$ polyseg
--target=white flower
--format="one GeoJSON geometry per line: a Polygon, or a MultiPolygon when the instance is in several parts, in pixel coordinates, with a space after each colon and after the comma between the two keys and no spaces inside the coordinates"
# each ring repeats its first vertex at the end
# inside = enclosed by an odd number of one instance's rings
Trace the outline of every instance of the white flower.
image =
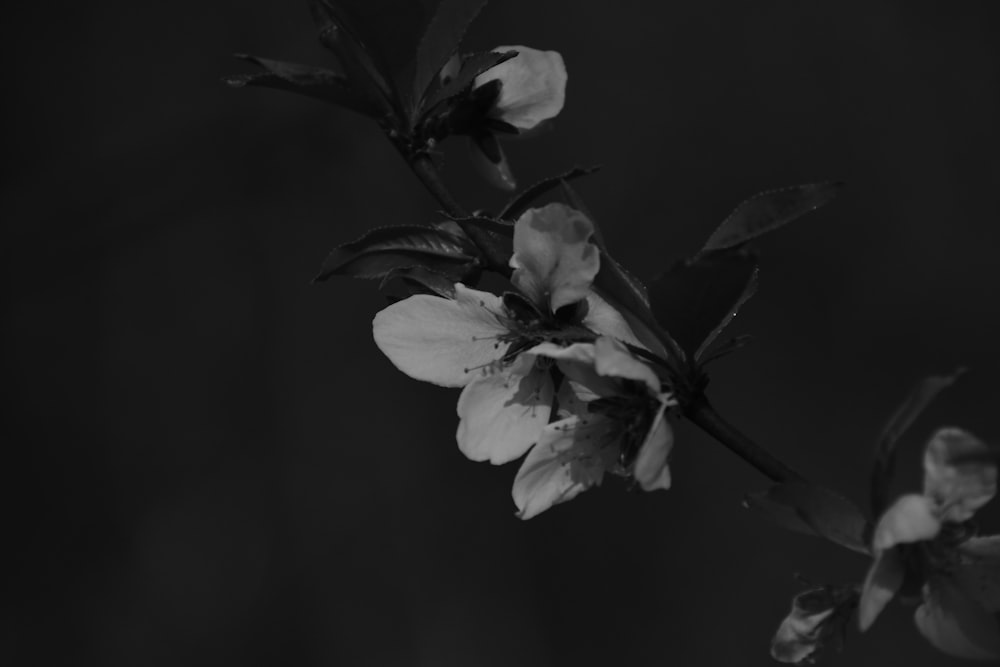
{"type": "Polygon", "coordinates": [[[996,613],[1000,607],[1000,536],[969,539],[971,531],[966,524],[976,511],[996,494],[997,469],[994,464],[953,462],[964,456],[988,451],[987,446],[968,433],[955,428],[939,429],[928,443],[924,458],[924,493],[904,495],[886,510],[875,527],[872,543],[874,561],[864,583],[859,609],[860,628],[865,631],[907,580],[922,584],[923,604],[916,610],[915,619],[919,630],[938,649],[955,656],[976,659],[1000,659],[1000,625],[996,613]]]}
{"type": "Polygon", "coordinates": [[[494,80],[500,82],[499,95],[489,115],[522,131],[533,129],[540,123],[556,116],[564,107],[567,72],[561,55],[555,51],[542,51],[523,46],[502,46],[491,50],[498,53],[516,51],[518,55],[486,71],[475,79],[474,87],[479,88],[494,80]]]}
{"type": "Polygon", "coordinates": [[[594,231],[590,220],[575,210],[557,203],[528,211],[516,222],[514,230],[511,283],[520,291],[501,297],[457,284],[453,300],[431,295],[414,295],[379,311],[372,324],[375,342],[397,368],[413,378],[444,386],[464,387],[457,409],[461,419],[457,434],[459,447],[470,459],[498,464],[518,458],[534,443],[549,420],[554,393],[548,360],[540,360],[529,349],[542,342],[593,336],[591,332],[612,335],[637,344],[636,339],[619,313],[589,290],[600,266],[599,249],[590,241],[594,231]]]}
{"type": "Polygon", "coordinates": [[[588,488],[601,483],[605,471],[634,477],[644,490],[667,489],[671,485],[667,459],[673,444],[673,432],[665,416],[666,407],[677,404],[670,393],[662,391],[656,374],[645,364],[633,357],[619,341],[602,336],[593,343],[578,343],[565,347],[544,343],[532,349],[532,354],[555,359],[565,378],[558,400],[563,418],[546,426],[537,444],[529,453],[517,474],[512,493],[520,518],[529,519],[555,504],[569,500],[588,488]]]}

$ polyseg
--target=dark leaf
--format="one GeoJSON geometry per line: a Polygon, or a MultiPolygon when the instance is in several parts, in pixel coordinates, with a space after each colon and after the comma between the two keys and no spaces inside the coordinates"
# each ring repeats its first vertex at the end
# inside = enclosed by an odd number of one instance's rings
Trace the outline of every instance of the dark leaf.
{"type": "Polygon", "coordinates": [[[505,154],[496,137],[491,133],[485,132],[470,138],[470,148],[474,164],[478,170],[491,184],[501,189],[510,191],[516,189],[516,181],[510,168],[505,154]]]}
{"type": "Polygon", "coordinates": [[[704,246],[703,251],[709,251],[735,247],[784,225],[811,211],[824,205],[834,198],[842,187],[842,183],[828,182],[790,187],[767,191],[756,195],[740,204],[713,233],[704,246]]]}
{"type": "Polygon", "coordinates": [[[516,52],[510,51],[505,53],[487,52],[476,53],[463,59],[460,71],[456,76],[445,84],[430,88],[431,92],[426,98],[422,107],[424,111],[430,111],[438,104],[459,94],[467,87],[472,84],[476,77],[503,62],[515,56],[516,52]]]}
{"type": "Polygon", "coordinates": [[[844,547],[860,553],[868,553],[867,540],[869,529],[868,520],[854,504],[831,490],[805,482],[792,481],[774,485],[766,491],[747,494],[744,503],[746,507],[763,512],[776,522],[793,531],[825,538],[844,547]]]}
{"type": "Polygon", "coordinates": [[[293,92],[348,108],[368,116],[378,116],[379,108],[352,89],[342,74],[333,70],[306,65],[265,59],[245,54],[235,54],[236,57],[264,68],[266,72],[251,74],[232,75],[224,79],[228,85],[238,88],[248,86],[271,88],[293,92]]]}
{"type": "Polygon", "coordinates": [[[435,12],[420,40],[416,50],[415,71],[413,82],[412,95],[414,100],[420,100],[432,81],[442,69],[449,58],[457,49],[468,27],[485,5],[487,0],[440,0],[435,12]]]}
{"type": "Polygon", "coordinates": [[[661,327],[666,330],[689,357],[695,358],[700,355],[731,321],[741,307],[755,291],[757,282],[757,258],[744,248],[711,251],[676,264],[651,285],[652,310],[661,327]]]}
{"type": "Polygon", "coordinates": [[[455,282],[462,282],[468,285],[474,284],[479,271],[478,265],[471,264],[465,267],[465,275],[457,275],[459,271],[450,274],[434,270],[421,266],[417,266],[393,269],[382,279],[379,288],[383,290],[390,281],[398,279],[410,285],[410,294],[423,293],[429,293],[448,298],[453,298],[455,293],[455,282]]]}
{"type": "MultiPolygon", "coordinates": [[[[397,115],[403,115],[396,90],[388,73],[390,68],[381,59],[381,52],[377,49],[370,49],[365,36],[358,30],[359,22],[350,20],[347,3],[330,0],[310,0],[310,9],[319,28],[319,37],[322,44],[333,52],[352,87],[370,104],[379,110],[378,115],[385,116],[395,111],[397,115]]],[[[371,0],[372,5],[383,4],[371,0]]]]}
{"type": "Polygon", "coordinates": [[[497,217],[503,219],[516,219],[529,208],[533,202],[543,195],[555,188],[579,177],[594,173],[599,170],[601,166],[593,166],[589,167],[576,167],[560,175],[545,179],[527,188],[513,198],[502,210],[497,217]]]}
{"type": "Polygon", "coordinates": [[[411,225],[374,229],[356,241],[341,246],[332,251],[315,281],[321,281],[335,275],[344,275],[362,278],[385,278],[394,271],[419,267],[441,274],[459,276],[467,272],[470,266],[477,262],[476,254],[465,239],[461,239],[436,228],[411,225]]]}
{"type": "Polygon", "coordinates": [[[633,331],[644,344],[653,352],[670,356],[670,349],[678,349],[668,334],[659,327],[650,308],[646,287],[611,256],[607,249],[600,227],[596,219],[588,210],[581,198],[565,179],[560,182],[567,204],[583,213],[593,222],[595,232],[594,238],[601,252],[601,265],[592,287],[601,297],[622,314],[633,331]],[[660,341],[668,341],[667,347],[660,341]]]}
{"type": "Polygon", "coordinates": [[[878,517],[887,505],[889,486],[895,465],[896,446],[899,439],[920,414],[941,391],[949,386],[964,372],[965,368],[958,368],[952,374],[945,376],[930,376],[923,379],[914,387],[901,405],[897,408],[884,427],[876,445],[875,459],[871,479],[871,500],[873,515],[878,517]]]}
{"type": "Polygon", "coordinates": [[[483,254],[483,258],[490,269],[507,276],[512,272],[508,262],[513,252],[513,225],[504,222],[483,217],[473,217],[454,220],[461,228],[466,235],[483,254]]]}

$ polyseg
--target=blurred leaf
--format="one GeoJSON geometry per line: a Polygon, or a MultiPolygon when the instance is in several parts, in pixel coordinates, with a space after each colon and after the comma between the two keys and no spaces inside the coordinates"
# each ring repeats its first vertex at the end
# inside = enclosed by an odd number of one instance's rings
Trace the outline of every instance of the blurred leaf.
{"type": "Polygon", "coordinates": [[[677,263],[651,285],[651,305],[656,319],[690,357],[695,358],[701,354],[731,321],[741,307],[755,292],[757,284],[757,258],[744,248],[728,248],[703,253],[694,258],[677,263]]]}
{"type": "Polygon", "coordinates": [[[516,181],[510,168],[506,156],[495,135],[489,132],[483,132],[470,138],[470,147],[474,164],[478,170],[491,184],[500,189],[511,191],[516,188],[516,181]]]}
{"type": "Polygon", "coordinates": [[[497,217],[503,219],[516,219],[529,208],[534,201],[551,190],[573,179],[594,173],[599,170],[601,166],[593,166],[589,167],[576,167],[560,175],[545,179],[525,189],[510,200],[497,217]]]}
{"type": "Polygon", "coordinates": [[[486,4],[486,0],[441,0],[417,46],[413,84],[413,100],[420,100],[430,84],[444,66],[451,55],[455,53],[468,27],[486,4]]]}
{"type": "Polygon", "coordinates": [[[293,92],[348,108],[359,113],[369,116],[378,116],[379,109],[352,89],[341,73],[333,70],[299,64],[266,59],[244,54],[235,54],[235,57],[257,65],[268,71],[260,73],[233,75],[223,79],[227,84],[235,88],[248,86],[269,88],[293,92]]]}
{"type": "Polygon", "coordinates": [[[966,369],[958,368],[952,374],[945,376],[930,376],[923,379],[914,387],[904,401],[894,412],[884,427],[876,445],[875,459],[871,476],[871,486],[870,491],[873,516],[879,516],[888,504],[888,491],[895,464],[897,442],[903,434],[937,395],[944,389],[950,386],[966,369]]]}
{"type": "Polygon", "coordinates": [[[356,241],[340,246],[331,252],[315,281],[321,281],[335,275],[343,275],[364,278],[385,278],[395,271],[419,267],[441,274],[462,276],[478,261],[475,252],[465,240],[433,227],[410,225],[374,229],[356,241]]]}
{"type": "Polygon", "coordinates": [[[473,54],[464,58],[458,75],[445,84],[429,88],[433,92],[429,94],[423,105],[423,111],[430,111],[439,103],[461,93],[466,87],[472,84],[476,77],[503,62],[515,56],[517,52],[509,51],[505,53],[489,52],[482,52],[473,54]]]}
{"type": "Polygon", "coordinates": [[[765,491],[748,493],[743,504],[748,508],[763,512],[774,521],[795,532],[822,537],[851,550],[867,554],[868,520],[854,504],[831,490],[805,482],[793,481],[774,485],[765,491]]]}
{"type": "Polygon", "coordinates": [[[753,238],[757,237],[784,225],[811,211],[824,205],[834,198],[842,188],[842,183],[827,182],[776,189],[760,193],[740,204],[713,233],[704,246],[703,251],[718,250],[738,246],[753,238]]]}

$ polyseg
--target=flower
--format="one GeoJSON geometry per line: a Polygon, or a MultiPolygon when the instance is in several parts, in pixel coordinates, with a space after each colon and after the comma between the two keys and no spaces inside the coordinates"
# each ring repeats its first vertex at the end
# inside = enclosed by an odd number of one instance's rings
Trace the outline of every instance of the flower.
{"type": "Polygon", "coordinates": [[[476,77],[473,88],[481,88],[494,81],[499,82],[499,93],[488,115],[521,131],[531,130],[544,121],[555,117],[564,107],[567,73],[562,56],[557,51],[543,51],[523,46],[501,46],[491,50],[497,53],[516,51],[516,56],[499,64],[476,77]]]}
{"type": "Polygon", "coordinates": [[[924,493],[902,495],[881,516],[874,530],[872,545],[874,560],[864,583],[859,609],[859,621],[862,631],[870,627],[886,604],[897,594],[912,589],[920,594],[923,601],[914,614],[918,629],[939,650],[954,656],[977,659],[1000,659],[1000,621],[995,613],[1000,609],[1000,536],[974,537],[969,522],[975,512],[996,494],[996,464],[954,462],[970,455],[988,452],[988,447],[973,436],[957,428],[942,428],[932,437],[924,452],[924,493]]]}
{"type": "MultiPolygon", "coordinates": [[[[498,134],[517,135],[534,130],[560,113],[565,103],[567,72],[561,55],[555,51],[543,51],[523,46],[502,46],[492,50],[496,53],[516,53],[513,57],[500,63],[478,75],[465,95],[457,99],[448,116],[448,126],[451,133],[469,135],[473,158],[484,175],[495,185],[503,189],[514,190],[516,183],[498,139],[498,134]]],[[[447,81],[455,76],[462,66],[456,57],[444,67],[441,73],[442,81],[447,81]]]]}
{"type": "Polygon", "coordinates": [[[518,458],[534,443],[549,420],[554,393],[548,359],[542,359],[530,349],[545,341],[569,342],[601,333],[639,344],[621,315],[590,290],[599,268],[600,255],[592,241],[594,226],[585,215],[558,203],[525,212],[514,225],[511,283],[519,290],[500,296],[456,284],[454,299],[430,295],[415,295],[382,309],[372,321],[375,343],[397,368],[413,378],[444,386],[464,387],[458,403],[459,424],[457,438],[461,451],[472,460],[502,463],[518,458]]]}
{"type": "Polygon", "coordinates": [[[644,490],[667,489],[671,482],[667,459],[673,443],[673,432],[665,416],[666,409],[676,403],[671,394],[662,390],[656,374],[645,364],[633,357],[619,341],[601,336],[593,343],[578,343],[565,347],[544,343],[532,349],[532,354],[554,359],[565,377],[558,399],[562,418],[545,427],[536,446],[528,453],[516,477],[512,493],[520,518],[529,519],[556,504],[569,500],[588,488],[601,483],[605,472],[633,477],[644,490]]]}
{"type": "Polygon", "coordinates": [[[786,663],[799,664],[805,661],[812,661],[817,653],[831,640],[842,638],[847,623],[857,606],[858,598],[857,585],[827,585],[802,592],[793,598],[791,610],[780,625],[772,640],[771,655],[775,660],[786,663]]]}

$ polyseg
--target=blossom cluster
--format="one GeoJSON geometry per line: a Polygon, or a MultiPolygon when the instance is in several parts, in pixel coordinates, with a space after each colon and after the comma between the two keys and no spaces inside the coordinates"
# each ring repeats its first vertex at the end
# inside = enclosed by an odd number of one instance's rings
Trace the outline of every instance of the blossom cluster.
{"type": "Polygon", "coordinates": [[[913,617],[920,633],[940,651],[961,658],[992,661],[1000,660],[1000,535],[977,536],[974,513],[996,495],[997,465],[980,459],[990,452],[988,446],[967,432],[956,428],[941,428],[931,438],[925,448],[923,460],[924,480],[922,493],[903,494],[882,513],[874,527],[869,548],[873,559],[863,585],[826,586],[797,595],[789,615],[783,621],[772,642],[772,655],[780,661],[798,664],[812,659],[823,644],[842,636],[855,612],[860,630],[866,632],[894,597],[917,606],[913,617]]]}
{"type": "MultiPolygon", "coordinates": [[[[705,351],[756,288],[757,260],[744,246],[750,240],[826,203],[837,188],[831,182],[770,191],[745,202],[712,234],[698,255],[666,271],[652,297],[598,246],[595,224],[584,212],[560,203],[528,208],[538,197],[538,185],[514,199],[525,202],[496,216],[468,216],[434,180],[431,154],[437,143],[452,135],[467,136],[475,163],[493,184],[512,191],[516,183],[498,138],[534,134],[563,110],[567,75],[561,54],[514,45],[459,56],[457,25],[467,25],[479,8],[445,2],[447,20],[431,21],[415,52],[415,61],[396,71],[366,44],[330,1],[312,3],[324,43],[335,53],[340,67],[331,70],[244,56],[267,71],[228,80],[234,86],[258,85],[294,91],[332,101],[376,120],[446,208],[451,219],[436,225],[381,228],[335,250],[321,274],[415,281],[418,292],[381,310],[372,321],[375,344],[401,372],[418,380],[460,389],[456,440],[467,458],[499,465],[522,459],[511,490],[518,517],[528,519],[601,483],[607,474],[625,478],[647,492],[671,487],[672,418],[681,410],[674,388],[682,389],[687,418],[703,400],[705,351]],[[509,287],[496,293],[475,288],[484,267],[509,278],[509,287]],[[603,264],[628,289],[595,288],[603,264]],[[501,249],[481,240],[490,227],[503,229],[501,249]],[[413,78],[400,88],[402,72],[413,78]]],[[[813,660],[825,645],[841,642],[852,622],[866,632],[892,599],[915,603],[917,629],[940,651],[964,658],[1000,660],[1000,535],[978,536],[973,514],[996,494],[997,452],[961,429],[940,429],[925,446],[923,492],[903,495],[885,510],[884,498],[873,500],[873,522],[846,500],[758,457],[753,463],[776,484],[765,497],[790,528],[813,533],[873,557],[863,584],[825,585],[800,593],[772,639],[771,654],[778,661],[797,664],[813,660]]]]}
{"type": "Polygon", "coordinates": [[[525,456],[513,486],[513,498],[520,517],[527,519],[598,484],[607,472],[634,479],[644,490],[665,489],[671,484],[667,461],[674,435],[666,414],[676,403],[670,390],[652,368],[634,354],[644,348],[623,317],[593,290],[593,282],[600,268],[601,255],[593,239],[594,225],[583,213],[558,203],[525,211],[514,224],[511,290],[500,295],[455,284],[453,297],[417,293],[378,312],[373,323],[374,341],[394,365],[412,378],[462,390],[458,403],[457,445],[469,459],[500,464],[525,456]]]}

